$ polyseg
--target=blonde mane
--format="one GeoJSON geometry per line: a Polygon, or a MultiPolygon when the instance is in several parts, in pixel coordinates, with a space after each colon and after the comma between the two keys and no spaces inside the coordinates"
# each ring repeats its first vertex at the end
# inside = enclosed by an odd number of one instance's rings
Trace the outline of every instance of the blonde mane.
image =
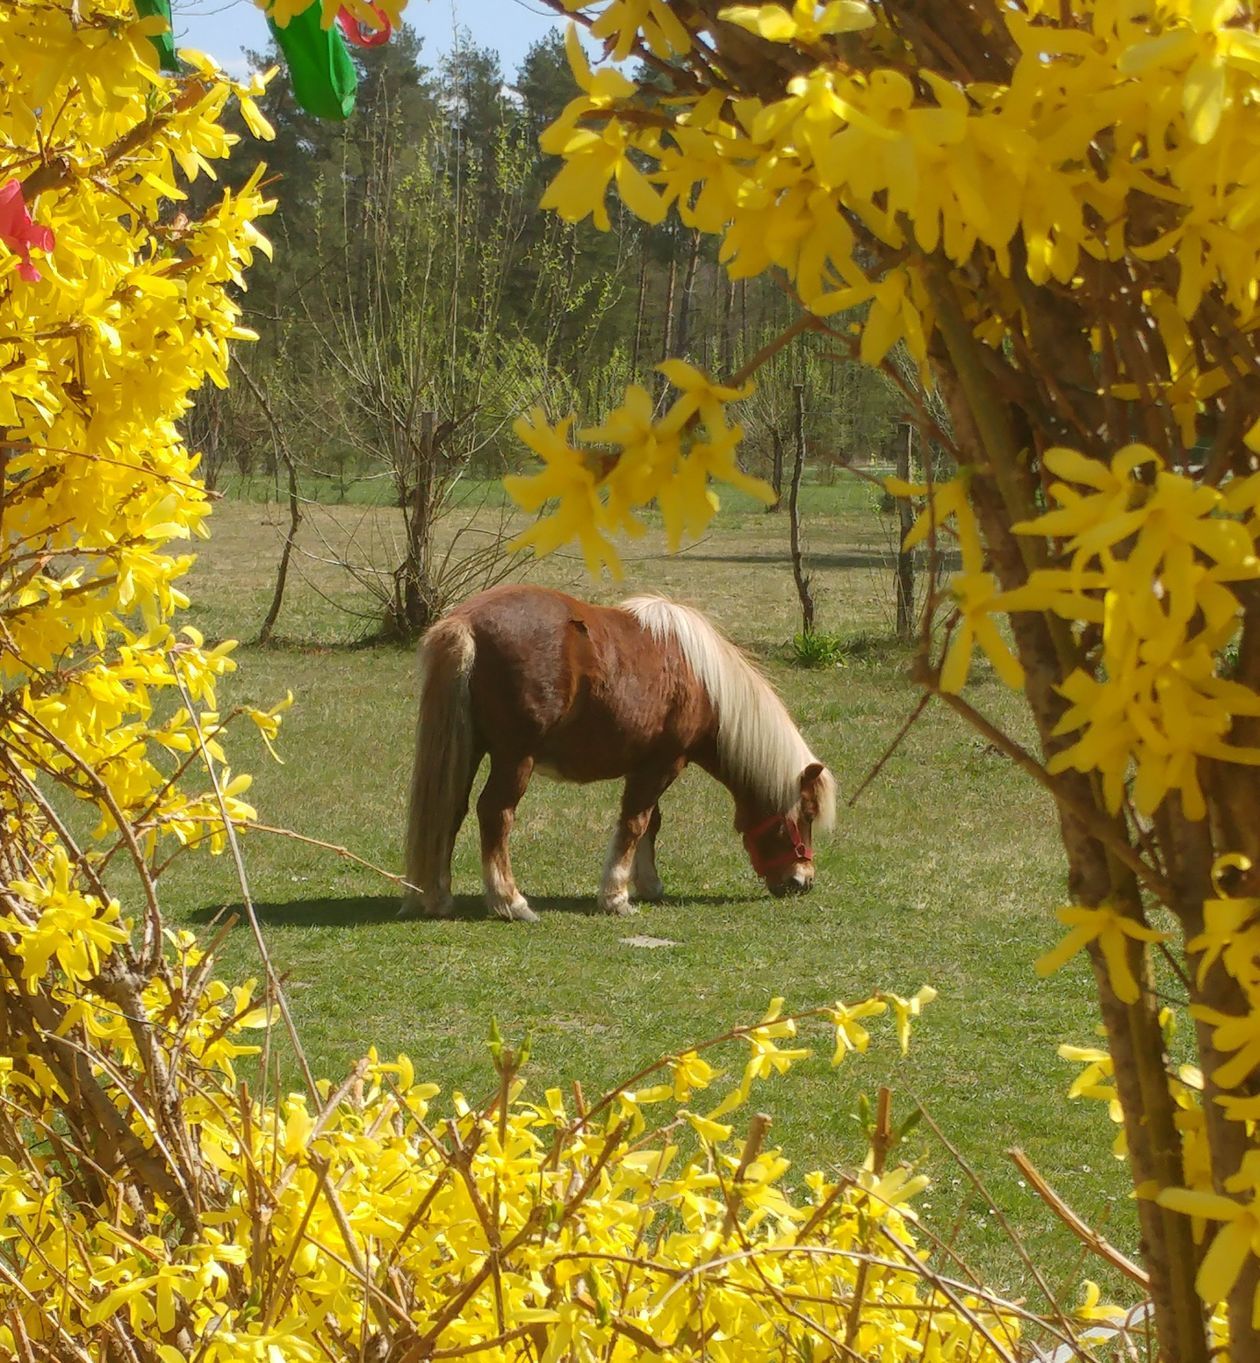
{"type": "MultiPolygon", "coordinates": [[[[734,784],[778,814],[792,811],[801,797],[800,775],[807,766],[818,761],[802,737],[773,687],[748,658],[698,611],[657,596],[637,596],[620,604],[658,641],[673,640],[711,701],[718,720],[717,748],[724,773],[734,784]]],[[[818,785],[819,815],[815,826],[824,829],[833,825],[835,812],[835,783],[825,766],[818,785]]]]}

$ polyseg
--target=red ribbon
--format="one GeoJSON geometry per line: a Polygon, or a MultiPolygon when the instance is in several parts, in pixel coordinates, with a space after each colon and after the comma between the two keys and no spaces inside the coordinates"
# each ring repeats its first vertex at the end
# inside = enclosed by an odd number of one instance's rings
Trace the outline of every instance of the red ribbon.
{"type": "Polygon", "coordinates": [[[27,282],[36,282],[42,277],[31,261],[29,250],[33,247],[49,254],[54,249],[54,235],[50,229],[33,221],[25,204],[21,182],[11,179],[0,186],[0,238],[8,250],[19,256],[18,275],[27,282]]]}
{"type": "Polygon", "coordinates": [[[361,20],[344,7],[338,11],[337,21],[345,38],[353,45],[364,48],[375,48],[388,42],[392,34],[392,25],[380,7],[374,4],[368,5],[380,21],[381,27],[375,30],[365,26],[361,20]]]}

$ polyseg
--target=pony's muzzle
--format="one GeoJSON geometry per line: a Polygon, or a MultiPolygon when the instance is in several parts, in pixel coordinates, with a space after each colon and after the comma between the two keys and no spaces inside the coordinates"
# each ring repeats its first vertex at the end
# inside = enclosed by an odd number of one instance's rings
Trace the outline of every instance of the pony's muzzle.
{"type": "Polygon", "coordinates": [[[785,880],[774,882],[767,882],[768,888],[775,897],[797,896],[809,892],[813,885],[813,877],[812,868],[797,866],[785,880]]]}

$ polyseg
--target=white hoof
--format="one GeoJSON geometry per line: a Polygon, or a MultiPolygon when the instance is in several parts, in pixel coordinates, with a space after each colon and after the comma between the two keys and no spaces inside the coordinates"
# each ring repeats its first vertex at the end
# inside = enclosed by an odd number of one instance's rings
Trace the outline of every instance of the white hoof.
{"type": "Polygon", "coordinates": [[[524,896],[518,893],[511,902],[487,896],[487,904],[494,914],[505,921],[514,921],[532,923],[538,921],[538,916],[530,907],[524,896]]]}
{"type": "Polygon", "coordinates": [[[597,905],[601,913],[616,916],[629,916],[635,914],[637,910],[630,900],[626,890],[613,893],[601,892],[597,898],[597,905]]]}

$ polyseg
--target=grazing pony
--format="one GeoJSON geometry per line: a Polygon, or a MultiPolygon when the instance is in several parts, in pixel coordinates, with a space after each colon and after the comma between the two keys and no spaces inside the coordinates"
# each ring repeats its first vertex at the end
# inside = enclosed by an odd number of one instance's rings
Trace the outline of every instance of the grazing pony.
{"type": "Polygon", "coordinates": [[[536,917],[514,881],[507,847],[516,809],[534,771],[574,783],[625,777],[620,815],[606,859],[597,907],[610,914],[632,913],[629,891],[646,900],[660,900],[664,890],[654,862],[660,798],[689,762],[696,762],[730,790],[735,802],[735,819],[754,869],[774,895],[805,892],[814,880],[812,829],[833,823],[835,782],[801,737],[776,693],[755,666],[699,612],[656,596],[637,597],[615,608],[596,606],[539,586],[507,585],[488,590],[457,607],[425,633],[421,646],[422,685],[405,845],[407,892],[398,916],[447,917],[452,911],[450,860],[482,756],[490,755],[489,775],[477,803],[486,899],[491,910],[503,919],[533,921],[536,917]]]}

